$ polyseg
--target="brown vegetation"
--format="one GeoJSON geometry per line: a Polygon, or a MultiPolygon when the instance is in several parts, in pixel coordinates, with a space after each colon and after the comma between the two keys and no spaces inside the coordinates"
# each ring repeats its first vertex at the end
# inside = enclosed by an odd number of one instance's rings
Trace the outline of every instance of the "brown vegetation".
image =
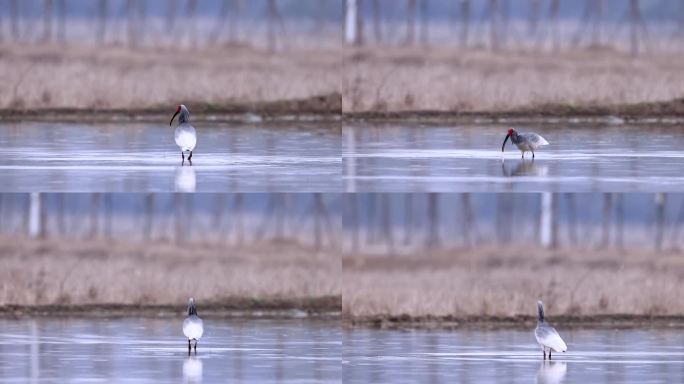
{"type": "Polygon", "coordinates": [[[339,311],[339,298],[341,290],[339,255],[288,243],[267,244],[236,248],[192,246],[187,247],[158,243],[139,245],[110,241],[97,241],[33,240],[19,237],[2,239],[0,249],[0,308],[12,312],[22,307],[35,307],[39,311],[66,307],[83,308],[106,308],[110,306],[160,307],[184,305],[188,297],[193,296],[207,308],[245,310],[263,309],[284,310],[289,308],[316,311],[339,311]]]}
{"type": "MultiPolygon", "coordinates": [[[[274,110],[282,109],[282,102],[288,100],[314,100],[303,106],[314,112],[331,107],[327,97],[317,100],[322,95],[339,94],[341,60],[338,51],[324,48],[302,48],[272,53],[240,45],[179,51],[171,48],[152,48],[136,50],[109,46],[97,47],[74,45],[32,45],[0,44],[0,74],[7,85],[0,90],[0,108],[12,110],[70,108],[94,110],[159,108],[160,106],[197,103],[206,107],[244,110],[261,103],[274,110]]],[[[285,108],[289,113],[298,104],[285,108]]]]}
{"type": "Polygon", "coordinates": [[[632,250],[619,251],[575,249],[548,250],[539,248],[481,246],[473,249],[461,249],[410,256],[403,255],[385,256],[344,256],[343,261],[343,316],[354,321],[392,318],[407,321],[420,318],[464,321],[475,318],[521,319],[525,321],[532,319],[536,313],[535,301],[539,298],[546,302],[548,314],[551,318],[625,315],[634,316],[681,316],[684,312],[684,298],[679,293],[684,282],[684,262],[681,255],[632,250]]]}
{"type": "MultiPolygon", "coordinates": [[[[347,113],[389,113],[407,111],[432,111],[456,113],[473,112],[500,112],[517,111],[522,114],[561,113],[567,114],[621,112],[618,106],[634,104],[638,107],[630,107],[632,113],[662,113],[658,108],[638,108],[658,102],[680,99],[684,96],[684,77],[680,76],[679,64],[683,58],[681,54],[669,53],[655,54],[636,58],[615,51],[590,49],[559,53],[529,52],[524,51],[493,53],[479,50],[437,49],[410,47],[375,47],[371,49],[350,49],[345,52],[345,70],[343,86],[343,110],[347,113]]],[[[676,108],[673,112],[681,114],[683,108],[676,108]]]]}

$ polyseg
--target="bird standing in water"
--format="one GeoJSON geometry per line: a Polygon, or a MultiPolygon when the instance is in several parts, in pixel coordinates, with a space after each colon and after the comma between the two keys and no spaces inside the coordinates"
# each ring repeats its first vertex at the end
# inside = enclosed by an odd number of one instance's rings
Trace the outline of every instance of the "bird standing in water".
{"type": "Polygon", "coordinates": [[[535,157],[535,151],[538,147],[550,144],[541,135],[534,133],[518,133],[515,129],[511,128],[508,131],[502,146],[502,151],[503,153],[507,141],[510,137],[512,143],[522,152],[523,159],[526,151],[532,152],[533,158],[535,157]]]}
{"type": "Polygon", "coordinates": [[[186,106],[181,104],[177,108],[169,124],[171,126],[175,117],[178,115],[178,125],[174,131],[175,143],[180,147],[182,158],[182,165],[185,161],[185,154],[189,153],[188,160],[191,166],[192,164],[192,154],[197,142],[196,130],[189,122],[190,114],[186,106]]]}
{"type": "Polygon", "coordinates": [[[194,299],[190,297],[188,304],[188,313],[183,323],[183,331],[184,335],[188,338],[188,353],[190,354],[192,348],[191,341],[193,340],[195,341],[194,348],[196,354],[196,351],[198,340],[202,337],[203,333],[203,323],[202,319],[198,317],[194,299]]]}
{"type": "Polygon", "coordinates": [[[551,358],[551,350],[558,352],[567,352],[567,346],[558,333],[549,323],[545,321],[544,314],[544,310],[542,301],[537,301],[538,311],[538,321],[534,332],[536,340],[542,349],[545,361],[546,359],[547,350],[549,361],[551,358]]]}

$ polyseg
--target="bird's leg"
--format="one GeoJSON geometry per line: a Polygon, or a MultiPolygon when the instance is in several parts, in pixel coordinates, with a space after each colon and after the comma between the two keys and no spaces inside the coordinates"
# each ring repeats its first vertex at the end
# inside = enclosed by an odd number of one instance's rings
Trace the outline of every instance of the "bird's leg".
{"type": "Polygon", "coordinates": [[[192,157],[192,151],[190,151],[190,156],[189,154],[188,160],[191,161],[192,157]]]}
{"type": "Polygon", "coordinates": [[[189,338],[188,343],[188,354],[192,353],[191,352],[191,341],[189,338]]]}
{"type": "Polygon", "coordinates": [[[183,165],[185,160],[184,154],[181,150],[182,161],[182,165],[183,165]]]}
{"type": "Polygon", "coordinates": [[[197,339],[195,342],[194,349],[194,350],[196,354],[197,345],[197,341],[198,343],[197,339]]]}
{"type": "Polygon", "coordinates": [[[533,156],[533,160],[535,158],[535,154],[533,150],[532,152],[533,156]]]}
{"type": "Polygon", "coordinates": [[[549,351],[549,360],[551,360],[551,348],[549,351]]]}
{"type": "Polygon", "coordinates": [[[522,153],[522,154],[521,158],[524,159],[525,151],[521,151],[522,153]]]}
{"type": "Polygon", "coordinates": [[[542,348],[543,354],[543,359],[546,360],[546,353],[545,349],[542,348]]]}

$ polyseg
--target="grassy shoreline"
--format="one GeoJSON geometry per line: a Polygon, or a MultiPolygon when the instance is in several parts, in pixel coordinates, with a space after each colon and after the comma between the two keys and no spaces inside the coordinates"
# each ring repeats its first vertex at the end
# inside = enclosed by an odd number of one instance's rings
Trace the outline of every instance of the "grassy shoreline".
{"type": "MultiPolygon", "coordinates": [[[[536,317],[529,316],[496,317],[482,316],[460,317],[446,316],[442,317],[432,316],[415,317],[407,316],[388,316],[379,315],[375,316],[352,318],[344,316],[342,320],[344,328],[366,328],[396,330],[489,330],[524,329],[532,329],[536,323],[536,317]]],[[[553,325],[569,329],[600,329],[663,328],[684,329],[684,315],[665,316],[632,315],[624,314],[608,314],[592,316],[556,316],[548,319],[553,325]]]]}
{"type": "Polygon", "coordinates": [[[538,106],[531,106],[508,110],[495,111],[443,111],[437,110],[345,112],[343,115],[346,121],[373,121],[377,120],[388,121],[400,120],[407,121],[434,122],[452,122],[467,123],[529,121],[556,122],[560,123],[569,121],[617,123],[626,122],[660,122],[681,123],[684,119],[684,99],[677,99],[669,101],[646,103],[606,105],[547,104],[538,106]]]}
{"type": "Polygon", "coordinates": [[[593,321],[597,319],[680,319],[684,322],[684,298],[678,294],[684,280],[684,263],[678,251],[668,251],[603,249],[567,247],[550,250],[536,246],[514,245],[501,246],[492,244],[473,247],[438,250],[417,255],[369,255],[359,254],[344,256],[342,260],[343,288],[343,316],[350,321],[362,323],[430,323],[479,321],[495,319],[517,322],[531,321],[536,313],[535,301],[542,298],[547,305],[547,315],[552,322],[567,321],[593,321]]]}
{"type": "MultiPolygon", "coordinates": [[[[404,111],[370,111],[354,112],[342,111],[342,97],[339,92],[302,99],[281,100],[274,102],[219,103],[191,102],[186,103],[192,110],[193,120],[203,122],[234,122],[247,123],[305,121],[383,122],[400,121],[427,123],[495,123],[540,122],[550,124],[588,122],[612,124],[631,123],[651,123],[678,124],[684,122],[684,98],[663,102],[609,105],[584,105],[550,104],[526,107],[509,110],[473,111],[408,110],[404,111]]],[[[0,120],[7,121],[93,122],[156,122],[167,119],[169,114],[169,106],[155,106],[129,109],[115,108],[46,108],[0,109],[0,120]]]]}
{"type": "MultiPolygon", "coordinates": [[[[317,297],[285,298],[269,298],[257,299],[246,297],[234,297],[218,301],[202,302],[201,309],[202,314],[211,317],[267,318],[308,318],[339,319],[341,310],[341,296],[319,296],[317,297]]],[[[174,305],[150,305],[104,304],[68,305],[61,305],[57,304],[28,306],[18,305],[10,305],[0,306],[0,318],[11,319],[34,317],[57,317],[114,318],[131,317],[134,313],[136,317],[177,317],[185,312],[184,304],[174,305]]]]}
{"type": "Polygon", "coordinates": [[[16,236],[11,238],[2,236],[0,250],[0,316],[77,314],[100,313],[115,315],[130,313],[131,309],[152,314],[183,311],[188,297],[193,297],[204,311],[226,312],[299,312],[315,314],[341,311],[340,266],[336,253],[323,250],[318,251],[297,243],[262,243],[240,246],[205,243],[171,244],[160,242],[139,243],[102,239],[83,240],[73,239],[35,239],[16,236]]]}
{"type": "MultiPolygon", "coordinates": [[[[185,102],[191,111],[193,121],[248,122],[257,123],[262,121],[339,120],[341,113],[341,96],[338,92],[301,99],[288,99],[275,101],[255,102],[222,102],[216,103],[200,102],[185,102]]],[[[151,121],[168,120],[173,112],[168,105],[132,108],[68,108],[64,107],[42,108],[0,109],[0,119],[7,121],[49,121],[76,122],[91,121],[95,122],[130,121],[146,122],[151,121]]]]}

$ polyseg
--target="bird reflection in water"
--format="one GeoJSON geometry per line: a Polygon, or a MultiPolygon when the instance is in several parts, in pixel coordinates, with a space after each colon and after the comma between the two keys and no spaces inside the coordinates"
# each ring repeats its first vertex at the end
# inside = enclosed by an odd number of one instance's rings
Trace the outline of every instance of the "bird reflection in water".
{"type": "Polygon", "coordinates": [[[546,360],[545,359],[538,370],[536,384],[556,384],[563,383],[567,372],[567,364],[564,362],[558,362],[546,360]]]}
{"type": "Polygon", "coordinates": [[[183,373],[183,383],[202,383],[203,368],[203,364],[201,360],[195,356],[188,356],[184,361],[182,369],[183,373]]]}
{"type": "Polygon", "coordinates": [[[190,167],[178,166],[175,173],[175,192],[195,192],[196,186],[196,176],[194,167],[190,167]]]}
{"type": "Polygon", "coordinates": [[[522,159],[518,161],[514,167],[507,167],[504,159],[502,159],[502,172],[504,176],[508,177],[531,176],[546,176],[548,170],[547,166],[543,165],[536,165],[534,159],[530,160],[522,159]]]}

